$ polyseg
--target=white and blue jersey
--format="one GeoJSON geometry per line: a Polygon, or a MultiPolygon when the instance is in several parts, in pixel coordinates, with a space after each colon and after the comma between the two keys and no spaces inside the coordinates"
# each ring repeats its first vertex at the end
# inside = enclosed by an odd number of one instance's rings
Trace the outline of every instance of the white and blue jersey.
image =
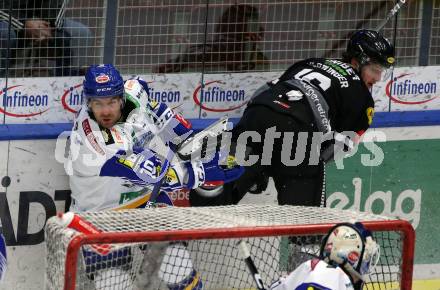
{"type": "Polygon", "coordinates": [[[286,277],[283,277],[271,285],[270,290],[307,290],[311,289],[320,290],[354,290],[353,285],[348,275],[339,267],[334,267],[319,259],[312,259],[305,262],[286,277]]]}
{"type": "MultiPolygon", "coordinates": [[[[149,102],[147,91],[143,90],[138,80],[127,80],[125,84],[125,91],[126,101],[123,111],[123,120],[109,129],[101,127],[94,119],[85,103],[74,120],[74,124],[70,139],[69,161],[70,171],[70,185],[72,193],[72,202],[71,211],[95,211],[107,209],[120,209],[135,208],[144,206],[148,200],[155,181],[160,173],[163,157],[176,139],[184,139],[191,133],[190,126],[184,119],[176,114],[163,103],[149,102]]],[[[186,167],[175,159],[176,162],[172,162],[163,185],[164,190],[174,190],[184,187],[184,179],[188,179],[186,167]]],[[[167,194],[160,194],[156,202],[173,205],[167,194]]]]}

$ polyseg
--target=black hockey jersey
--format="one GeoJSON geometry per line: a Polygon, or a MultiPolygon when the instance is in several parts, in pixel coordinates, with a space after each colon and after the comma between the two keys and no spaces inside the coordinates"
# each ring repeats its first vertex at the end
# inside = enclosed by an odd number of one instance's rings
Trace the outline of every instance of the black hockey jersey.
{"type": "Polygon", "coordinates": [[[289,94],[292,90],[292,86],[288,81],[293,79],[300,80],[310,84],[318,90],[328,105],[328,116],[330,120],[331,129],[338,132],[349,131],[353,131],[361,134],[367,130],[371,124],[374,112],[374,101],[369,90],[362,80],[359,74],[354,70],[352,66],[339,60],[318,58],[312,58],[295,63],[282,74],[280,78],[269,83],[270,88],[256,96],[249,104],[249,106],[258,105],[263,105],[268,106],[281,113],[287,114],[300,121],[309,123],[313,118],[309,105],[302,97],[289,94]]]}

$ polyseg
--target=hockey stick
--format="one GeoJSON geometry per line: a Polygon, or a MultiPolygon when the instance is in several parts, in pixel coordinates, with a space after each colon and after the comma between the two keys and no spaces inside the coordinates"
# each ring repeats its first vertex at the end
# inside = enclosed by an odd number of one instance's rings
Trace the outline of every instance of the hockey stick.
{"type": "MultiPolygon", "coordinates": [[[[386,17],[380,23],[376,28],[375,31],[380,32],[386,24],[402,7],[407,2],[410,0],[400,0],[389,12],[386,17]]],[[[381,1],[376,8],[367,15],[356,25],[355,29],[356,31],[363,28],[370,18],[375,15],[385,7],[387,1],[381,1]]],[[[321,57],[327,58],[331,56],[331,54],[342,47],[346,44],[346,39],[350,37],[352,33],[350,32],[344,35],[340,40],[334,43],[330,49],[326,51],[326,53],[321,57]]]]}
{"type": "Polygon", "coordinates": [[[257,287],[257,289],[262,290],[266,290],[260,275],[250,254],[250,251],[245,241],[242,240],[238,242],[237,246],[242,259],[244,260],[249,270],[253,277],[257,287]]]}
{"type": "Polygon", "coordinates": [[[158,177],[161,179],[156,183],[154,185],[151,193],[149,199],[146,204],[146,207],[153,207],[159,195],[160,191],[160,189],[165,179],[166,173],[167,172],[169,168],[170,160],[173,158],[174,154],[172,150],[169,150],[167,156],[164,161],[161,167],[161,170],[158,177]]]}
{"type": "Polygon", "coordinates": [[[181,160],[187,161],[191,159],[196,160],[203,157],[201,156],[216,149],[217,145],[217,137],[229,129],[228,117],[223,117],[209,126],[205,129],[195,134],[187,139],[179,145],[175,152],[170,149],[161,168],[159,176],[160,179],[154,186],[146,206],[148,207],[154,205],[159,195],[161,187],[163,183],[171,161],[176,152],[181,160]]]}
{"type": "Polygon", "coordinates": [[[388,13],[385,19],[382,20],[375,30],[378,32],[380,32],[387,23],[401,8],[407,1],[408,0],[399,0],[395,5],[388,13]]]}

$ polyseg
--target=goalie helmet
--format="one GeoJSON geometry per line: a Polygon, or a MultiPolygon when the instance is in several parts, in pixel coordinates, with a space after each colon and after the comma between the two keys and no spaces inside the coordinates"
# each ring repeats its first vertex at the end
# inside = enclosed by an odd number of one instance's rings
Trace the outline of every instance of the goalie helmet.
{"type": "Polygon", "coordinates": [[[349,224],[351,223],[343,223],[337,225],[330,230],[323,240],[320,253],[320,258],[330,264],[337,265],[346,270],[351,277],[356,280],[364,280],[377,263],[379,258],[379,247],[373,239],[370,231],[366,230],[361,223],[349,224]]]}
{"type": "Polygon", "coordinates": [[[120,96],[124,101],[124,82],[118,70],[111,64],[103,64],[99,65],[91,65],[88,69],[85,75],[85,78],[83,82],[83,93],[87,100],[94,98],[106,98],[116,96],[120,96]]]}
{"type": "Polygon", "coordinates": [[[384,37],[376,31],[370,30],[359,30],[352,35],[348,43],[346,52],[344,56],[347,60],[353,58],[357,59],[361,65],[365,65],[371,62],[377,63],[386,68],[390,67],[394,64],[395,60],[395,54],[393,45],[384,37]]]}

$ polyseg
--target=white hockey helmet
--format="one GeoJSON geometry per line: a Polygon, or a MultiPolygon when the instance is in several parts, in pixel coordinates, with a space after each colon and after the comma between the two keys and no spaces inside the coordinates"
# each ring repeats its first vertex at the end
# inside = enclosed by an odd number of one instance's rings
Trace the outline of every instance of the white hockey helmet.
{"type": "Polygon", "coordinates": [[[320,257],[327,262],[331,264],[336,264],[348,271],[354,280],[365,280],[368,275],[376,265],[379,259],[380,249],[376,242],[373,239],[370,231],[366,230],[361,223],[350,224],[349,222],[335,225],[324,238],[321,247],[320,257]]]}

